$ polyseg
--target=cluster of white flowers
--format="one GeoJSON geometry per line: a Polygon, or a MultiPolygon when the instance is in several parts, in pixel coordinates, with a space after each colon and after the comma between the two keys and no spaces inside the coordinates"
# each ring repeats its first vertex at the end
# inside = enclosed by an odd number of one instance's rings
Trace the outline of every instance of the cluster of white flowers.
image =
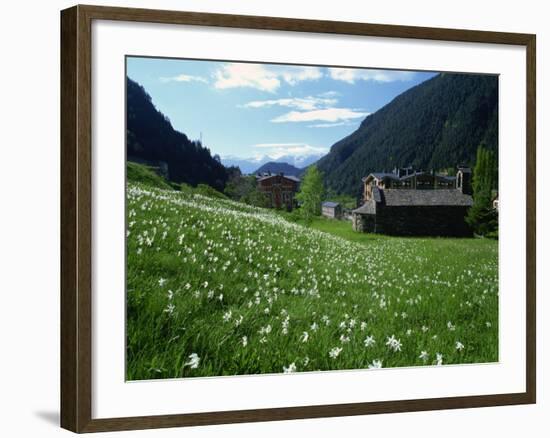
{"type": "Polygon", "coordinates": [[[329,355],[332,359],[336,359],[339,356],[343,349],[342,347],[334,347],[329,351],[329,355]]]}
{"type": "MultiPolygon", "coordinates": [[[[418,266],[432,261],[400,240],[381,240],[369,247],[290,222],[273,212],[224,199],[212,199],[201,195],[152,189],[130,184],[128,188],[128,247],[137,258],[169,251],[182,262],[188,277],[172,277],[172,270],[160,271],[148,281],[161,301],[162,318],[168,318],[175,327],[177,321],[197,309],[216,318],[212,323],[212,331],[223,330],[221,341],[224,348],[240,348],[243,355],[263,353],[284,336],[284,349],[300,351],[276,366],[290,372],[318,366],[312,349],[319,340],[327,341],[319,354],[342,363],[350,357],[365,356],[363,367],[378,368],[403,362],[405,356],[414,358],[416,364],[443,364],[443,353],[449,364],[470,354],[468,334],[478,331],[492,332],[494,322],[482,320],[475,327],[445,314],[439,319],[427,319],[423,314],[427,303],[438,302],[437,291],[443,290],[463,312],[475,306],[482,306],[498,294],[497,265],[476,264],[474,268],[450,275],[444,259],[430,276],[385,262],[390,256],[411,260],[418,266]],[[275,234],[283,236],[280,247],[272,241],[275,234]],[[297,311],[290,300],[304,305],[297,311]],[[294,279],[291,285],[286,280],[286,276],[294,279]],[[364,268],[376,265],[374,271],[364,268]]],[[[200,355],[207,358],[203,351],[197,350],[184,365],[194,369],[199,367],[200,355]]],[[[142,285],[135,284],[132,290],[138,290],[142,285]]]]}
{"type": "Polygon", "coordinates": [[[386,344],[389,348],[390,349],[395,352],[400,351],[401,351],[402,344],[400,340],[395,338],[395,337],[393,334],[392,336],[387,338],[387,340],[386,344]]]}

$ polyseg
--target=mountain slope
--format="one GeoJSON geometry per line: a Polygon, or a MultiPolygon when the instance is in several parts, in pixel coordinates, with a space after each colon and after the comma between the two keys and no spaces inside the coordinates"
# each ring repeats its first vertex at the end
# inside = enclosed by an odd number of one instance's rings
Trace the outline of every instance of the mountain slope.
{"type": "Polygon", "coordinates": [[[266,172],[277,173],[284,173],[285,175],[289,175],[298,176],[302,173],[302,169],[300,169],[285,162],[281,163],[282,162],[267,162],[260,167],[253,173],[262,173],[266,172]]]}
{"type": "Polygon", "coordinates": [[[418,169],[439,169],[464,164],[474,165],[476,149],[483,142],[491,150],[498,150],[498,77],[492,76],[453,74],[441,74],[412,88],[398,96],[391,102],[364,120],[356,131],[333,145],[329,153],[318,161],[317,165],[324,174],[326,186],[340,193],[357,195],[361,188],[361,178],[372,171],[389,171],[395,167],[411,165],[418,169]]]}
{"type": "Polygon", "coordinates": [[[301,156],[293,155],[288,155],[276,157],[271,157],[268,155],[258,158],[241,158],[233,156],[221,156],[221,162],[227,167],[234,166],[239,167],[242,173],[246,174],[250,174],[263,165],[270,162],[281,163],[287,163],[303,172],[303,169],[319,160],[325,153],[318,153],[316,154],[310,154],[301,156]]]}
{"type": "Polygon", "coordinates": [[[168,118],[155,108],[150,96],[146,92],[143,87],[127,77],[127,157],[129,161],[134,161],[167,168],[168,179],[174,182],[183,182],[193,185],[201,183],[207,184],[219,190],[223,190],[227,177],[227,172],[223,165],[211,156],[210,151],[198,142],[189,140],[185,134],[174,130],[168,118]]]}

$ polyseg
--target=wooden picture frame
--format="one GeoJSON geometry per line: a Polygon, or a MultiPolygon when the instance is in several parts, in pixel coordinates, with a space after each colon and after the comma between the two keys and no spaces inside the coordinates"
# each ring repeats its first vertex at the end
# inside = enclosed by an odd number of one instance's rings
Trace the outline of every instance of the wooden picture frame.
{"type": "Polygon", "coordinates": [[[536,35],[526,34],[310,20],[283,18],[88,6],[80,5],[61,11],[61,427],[76,432],[91,432],[298,419],[508,405],[536,403],[536,322],[535,247],[536,189],[535,137],[536,85],[535,71],[536,35]],[[527,160],[526,227],[526,348],[525,355],[526,373],[525,392],[503,394],[308,406],[184,414],[93,419],[92,414],[92,207],[92,158],[91,154],[92,118],[91,73],[92,69],[91,30],[93,20],[105,20],[316,33],[498,44],[524,46],[526,50],[526,154],[527,160]]]}

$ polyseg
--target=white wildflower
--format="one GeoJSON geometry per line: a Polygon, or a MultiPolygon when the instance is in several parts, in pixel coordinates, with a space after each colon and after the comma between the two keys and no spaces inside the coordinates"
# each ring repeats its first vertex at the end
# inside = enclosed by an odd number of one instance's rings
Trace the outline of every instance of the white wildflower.
{"type": "Polygon", "coordinates": [[[340,338],[339,338],[342,343],[346,343],[350,342],[350,338],[349,336],[341,335],[340,338]]]}
{"type": "Polygon", "coordinates": [[[309,335],[307,331],[304,331],[300,339],[302,343],[304,343],[308,342],[309,336],[309,335]]]}
{"type": "Polygon", "coordinates": [[[421,355],[420,353],[419,358],[425,362],[428,360],[429,354],[425,351],[421,351],[421,355]]]}
{"type": "Polygon", "coordinates": [[[223,314],[223,321],[226,322],[227,322],[231,319],[232,315],[232,311],[230,309],[223,314]]]}
{"type": "Polygon", "coordinates": [[[272,331],[272,326],[269,324],[264,327],[261,327],[259,331],[259,334],[263,335],[268,334],[272,331]]]}
{"type": "Polygon", "coordinates": [[[291,373],[296,372],[297,368],[294,362],[287,367],[283,367],[283,372],[286,373],[291,373]]]}
{"type": "Polygon", "coordinates": [[[464,343],[463,345],[460,341],[456,341],[456,342],[455,346],[456,350],[461,351],[464,349],[464,343]]]}
{"type": "Polygon", "coordinates": [[[380,360],[373,360],[373,362],[372,363],[368,365],[368,369],[378,369],[382,368],[382,361],[380,360]]]}
{"type": "Polygon", "coordinates": [[[199,357],[196,353],[193,353],[188,356],[189,360],[189,361],[184,364],[184,366],[188,366],[193,369],[194,369],[198,368],[200,362],[200,358],[199,357]]]}
{"type": "Polygon", "coordinates": [[[392,336],[387,338],[387,340],[386,344],[389,348],[395,352],[397,351],[401,351],[402,344],[398,338],[397,340],[393,334],[392,336]]]}
{"type": "Polygon", "coordinates": [[[341,347],[334,347],[329,351],[329,355],[332,359],[336,359],[342,351],[344,349],[341,347]]]}
{"type": "Polygon", "coordinates": [[[364,340],[364,343],[365,347],[369,347],[375,344],[376,342],[374,336],[370,335],[364,340]]]}

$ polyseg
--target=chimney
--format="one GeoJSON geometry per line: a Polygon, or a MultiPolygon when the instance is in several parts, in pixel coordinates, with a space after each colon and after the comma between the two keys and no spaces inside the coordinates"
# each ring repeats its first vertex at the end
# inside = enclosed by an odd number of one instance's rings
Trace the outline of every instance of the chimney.
{"type": "Polygon", "coordinates": [[[473,194],[472,185],[472,173],[470,168],[466,167],[458,166],[458,169],[456,177],[456,188],[460,190],[464,194],[471,195],[473,194]]]}

